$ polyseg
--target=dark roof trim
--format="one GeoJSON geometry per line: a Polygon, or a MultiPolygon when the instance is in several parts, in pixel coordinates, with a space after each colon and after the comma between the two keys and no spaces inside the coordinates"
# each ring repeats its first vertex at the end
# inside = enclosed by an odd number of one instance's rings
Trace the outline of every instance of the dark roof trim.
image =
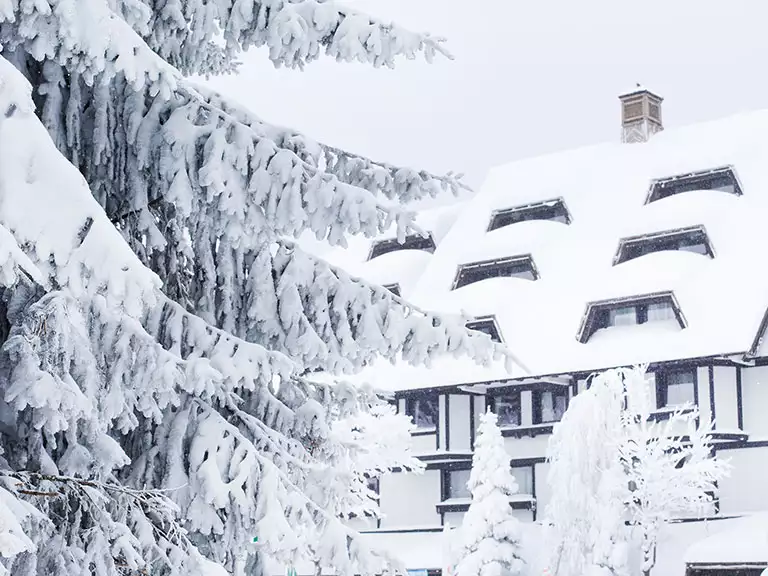
{"type": "MultiPolygon", "coordinates": [[[[487,260],[461,264],[459,266],[451,290],[480,281],[462,282],[466,273],[487,268],[492,269],[502,266],[518,266],[523,270],[531,274],[533,280],[537,280],[540,276],[531,254],[525,254],[514,256],[487,260]]],[[[511,277],[508,275],[497,275],[491,277],[511,277]]]]}
{"type": "MultiPolygon", "coordinates": [[[[674,240],[699,237],[698,238],[705,246],[707,254],[710,258],[714,258],[715,253],[708,235],[703,225],[698,225],[646,234],[626,237],[619,240],[619,246],[613,260],[613,266],[641,256],[632,256],[631,249],[647,243],[652,243],[662,240],[674,240]]],[[[662,247],[656,250],[650,250],[645,254],[667,250],[668,248],[662,247]]]]}
{"type": "Polygon", "coordinates": [[[391,284],[386,284],[382,286],[384,288],[396,296],[401,297],[401,291],[400,284],[398,283],[393,283],[391,284]]]}
{"type": "Polygon", "coordinates": [[[491,216],[487,230],[488,232],[511,225],[520,221],[551,220],[551,218],[525,217],[525,213],[545,212],[550,210],[556,214],[564,217],[567,224],[571,224],[573,220],[572,216],[568,209],[563,197],[559,197],[543,201],[534,202],[509,208],[494,210],[491,214],[491,216]],[[513,221],[505,224],[506,218],[513,221]],[[519,214],[520,216],[519,220],[514,217],[519,214]]]}
{"type": "Polygon", "coordinates": [[[401,244],[397,238],[390,238],[374,241],[371,245],[367,260],[371,260],[375,258],[394,251],[405,250],[419,250],[431,253],[435,252],[436,246],[432,235],[430,231],[425,237],[419,234],[408,234],[401,244]]]}
{"type": "Polygon", "coordinates": [[[713,169],[704,170],[681,174],[652,180],[644,204],[648,204],[667,196],[661,196],[663,189],[670,185],[683,183],[687,180],[703,179],[710,176],[725,175],[729,177],[733,180],[734,188],[734,193],[737,197],[743,195],[743,189],[735,170],[731,164],[713,169]]]}
{"type": "Polygon", "coordinates": [[[756,356],[768,330],[768,307],[764,313],[756,334],[749,349],[745,355],[745,359],[750,359],[756,357],[756,356]]]}
{"type": "Polygon", "coordinates": [[[432,533],[443,532],[444,528],[441,526],[436,527],[427,527],[407,528],[381,529],[361,530],[357,531],[362,534],[375,534],[379,533],[384,534],[413,533],[421,533],[419,532],[432,533]]]}
{"type": "Polygon", "coordinates": [[[465,324],[465,327],[470,330],[482,332],[488,335],[496,342],[503,343],[503,338],[500,327],[494,315],[489,315],[487,316],[481,316],[469,321],[465,324]]]}
{"type": "Polygon", "coordinates": [[[599,312],[603,310],[618,308],[626,306],[633,306],[644,305],[663,302],[669,302],[673,308],[675,316],[682,330],[687,327],[687,322],[683,315],[676,297],[672,291],[663,291],[642,295],[638,295],[595,301],[587,303],[585,311],[580,328],[577,335],[577,340],[582,343],[586,343],[595,331],[599,312]]]}

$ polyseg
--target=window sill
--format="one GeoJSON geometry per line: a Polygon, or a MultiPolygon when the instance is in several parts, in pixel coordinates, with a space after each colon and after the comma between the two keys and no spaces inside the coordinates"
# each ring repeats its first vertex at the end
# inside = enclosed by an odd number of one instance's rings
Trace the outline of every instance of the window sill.
{"type": "MultiPolygon", "coordinates": [[[[438,513],[455,512],[466,512],[471,504],[471,498],[452,498],[436,504],[436,509],[438,513]]],[[[536,507],[536,498],[530,494],[516,494],[511,496],[509,502],[512,509],[521,510],[530,510],[535,511],[536,507]]]]}
{"type": "Polygon", "coordinates": [[[419,436],[434,435],[437,431],[437,427],[433,427],[429,428],[419,428],[411,431],[411,436],[419,436]]]}
{"type": "Polygon", "coordinates": [[[658,422],[670,419],[672,415],[679,411],[680,413],[684,414],[688,414],[693,411],[693,407],[691,407],[680,409],[680,407],[664,407],[650,413],[648,417],[648,421],[654,421],[658,422]]]}
{"type": "Polygon", "coordinates": [[[536,424],[535,425],[514,427],[507,427],[501,428],[502,436],[507,437],[520,438],[528,436],[533,437],[545,434],[551,434],[556,423],[552,423],[536,424]]]}

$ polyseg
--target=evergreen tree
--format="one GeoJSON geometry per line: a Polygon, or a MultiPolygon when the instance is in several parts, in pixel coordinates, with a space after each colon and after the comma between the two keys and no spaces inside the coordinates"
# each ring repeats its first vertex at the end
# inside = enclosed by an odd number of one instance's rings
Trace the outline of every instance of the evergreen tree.
{"type": "Polygon", "coordinates": [[[489,410],[481,419],[475,446],[471,473],[468,485],[473,498],[460,528],[455,576],[515,576],[523,573],[524,563],[520,555],[520,522],[514,517],[509,498],[518,492],[518,487],[510,468],[510,459],[505,449],[502,435],[497,425],[497,416],[489,410]]]}
{"type": "Polygon", "coordinates": [[[187,75],[234,71],[238,52],[252,46],[266,46],[274,64],[299,67],[325,54],[340,60],[391,66],[397,57],[432,56],[442,50],[439,41],[319,0],[0,0],[0,309],[2,353],[0,360],[0,564],[16,576],[260,574],[262,553],[287,564],[306,557],[345,575],[391,569],[390,559],[367,548],[327,505],[335,489],[332,466],[316,455],[333,447],[333,423],[371,410],[379,402],[366,392],[306,379],[309,372],[352,373],[379,357],[419,364],[445,352],[486,361],[501,352],[486,336],[468,333],[459,322],[422,311],[303,252],[293,241],[304,230],[341,245],[346,234],[374,235],[396,225],[400,238],[412,231],[413,216],[399,204],[462,186],[452,174],[440,177],[363,158],[269,124],[189,81],[187,75]]]}

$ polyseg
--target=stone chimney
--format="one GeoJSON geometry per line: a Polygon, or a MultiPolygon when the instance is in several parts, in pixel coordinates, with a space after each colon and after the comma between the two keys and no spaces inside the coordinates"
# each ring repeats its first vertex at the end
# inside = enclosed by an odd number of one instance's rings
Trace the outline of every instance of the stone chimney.
{"type": "Polygon", "coordinates": [[[620,96],[622,115],[622,143],[629,143],[645,142],[654,134],[663,130],[661,111],[661,106],[663,98],[649,91],[638,84],[636,89],[620,96]]]}

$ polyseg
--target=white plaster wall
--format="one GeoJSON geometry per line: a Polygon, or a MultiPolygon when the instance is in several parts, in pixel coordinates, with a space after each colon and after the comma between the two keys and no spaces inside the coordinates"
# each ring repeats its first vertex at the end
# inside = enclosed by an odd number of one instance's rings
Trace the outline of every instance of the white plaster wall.
{"type": "Polygon", "coordinates": [[[504,439],[506,448],[511,458],[516,459],[542,457],[546,455],[546,448],[550,434],[542,434],[534,437],[525,437],[519,438],[507,437],[504,439]]]}
{"type": "Polygon", "coordinates": [[[448,448],[452,451],[466,451],[470,450],[470,421],[469,412],[470,404],[468,395],[451,395],[449,401],[449,423],[450,427],[449,442],[448,448]]]}
{"type": "Polygon", "coordinates": [[[749,434],[751,439],[758,438],[768,438],[768,366],[742,368],[742,397],[744,429],[749,434]]]}
{"type": "Polygon", "coordinates": [[[411,440],[412,444],[411,444],[413,453],[417,456],[423,454],[430,454],[436,452],[436,436],[435,432],[430,434],[412,436],[411,440]]]}
{"type": "Polygon", "coordinates": [[[702,424],[707,424],[711,421],[710,398],[709,384],[708,367],[698,367],[697,372],[698,403],[700,412],[700,419],[702,424]]]}
{"type": "Polygon", "coordinates": [[[465,512],[446,512],[444,516],[444,524],[446,523],[455,528],[461,526],[465,512]]]}
{"type": "Polygon", "coordinates": [[[718,450],[718,457],[729,460],[732,467],[730,477],[723,479],[719,484],[720,509],[722,514],[734,514],[752,511],[768,510],[768,446],[757,448],[744,448],[732,450],[718,450]]]}
{"type": "Polygon", "coordinates": [[[541,517],[551,498],[551,489],[547,482],[547,476],[550,466],[548,462],[534,465],[534,477],[537,506],[537,517],[541,517]]]}
{"type": "Polygon", "coordinates": [[[738,429],[738,411],[736,381],[736,368],[731,366],[714,366],[714,373],[715,403],[715,427],[719,430],[734,430],[738,429]]]}
{"type": "Polygon", "coordinates": [[[428,470],[421,474],[391,473],[383,476],[380,481],[380,505],[383,516],[380,527],[440,526],[440,516],[436,510],[436,506],[439,502],[441,491],[439,470],[428,470]]]}
{"type": "Polygon", "coordinates": [[[439,449],[445,450],[446,448],[446,409],[446,395],[442,393],[439,397],[439,410],[438,423],[439,445],[439,449]]]}
{"type": "Polygon", "coordinates": [[[475,416],[474,420],[475,432],[474,436],[477,437],[477,432],[479,425],[480,421],[480,417],[485,413],[486,407],[486,400],[485,396],[477,395],[474,398],[474,406],[475,416]]]}
{"type": "Polygon", "coordinates": [[[521,397],[521,426],[529,426],[533,423],[532,420],[532,392],[528,390],[529,391],[522,391],[520,395],[521,397]]]}

